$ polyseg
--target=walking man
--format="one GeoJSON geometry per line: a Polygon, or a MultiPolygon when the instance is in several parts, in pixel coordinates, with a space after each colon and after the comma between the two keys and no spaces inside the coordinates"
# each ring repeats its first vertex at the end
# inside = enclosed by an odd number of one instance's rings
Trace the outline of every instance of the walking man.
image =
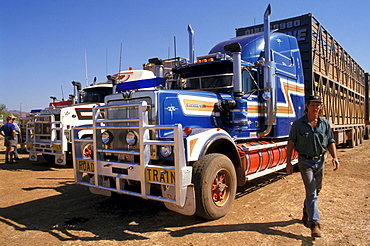
{"type": "Polygon", "coordinates": [[[317,199],[322,186],[323,172],[325,159],[324,155],[327,150],[332,157],[332,163],[334,167],[334,171],[338,169],[340,164],[337,158],[335,141],[333,135],[329,122],[325,119],[319,116],[323,101],[320,96],[315,95],[309,97],[308,101],[305,106],[305,115],[294,122],[289,134],[287,149],[287,164],[286,169],[288,174],[293,173],[293,167],[291,163],[291,159],[293,150],[298,151],[298,165],[305,188],[306,194],[303,210],[303,222],[307,227],[311,228],[311,233],[312,237],[321,237],[320,218],[318,208],[317,199]]]}
{"type": "Polygon", "coordinates": [[[5,137],[4,138],[4,146],[6,146],[5,161],[5,163],[16,163],[13,161],[14,153],[14,148],[17,144],[16,139],[16,129],[14,124],[13,123],[15,119],[14,117],[8,115],[7,119],[7,123],[1,126],[0,129],[0,134],[5,137]]]}

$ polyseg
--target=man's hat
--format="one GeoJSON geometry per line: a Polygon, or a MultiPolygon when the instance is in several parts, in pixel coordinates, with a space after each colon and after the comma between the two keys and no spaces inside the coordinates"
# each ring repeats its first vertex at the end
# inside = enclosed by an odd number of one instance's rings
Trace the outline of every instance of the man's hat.
{"type": "Polygon", "coordinates": [[[15,116],[11,114],[12,115],[8,115],[7,120],[12,120],[17,118],[15,116]]]}
{"type": "Polygon", "coordinates": [[[308,100],[308,104],[310,102],[314,102],[323,103],[323,101],[321,97],[317,95],[313,95],[309,96],[308,100]]]}

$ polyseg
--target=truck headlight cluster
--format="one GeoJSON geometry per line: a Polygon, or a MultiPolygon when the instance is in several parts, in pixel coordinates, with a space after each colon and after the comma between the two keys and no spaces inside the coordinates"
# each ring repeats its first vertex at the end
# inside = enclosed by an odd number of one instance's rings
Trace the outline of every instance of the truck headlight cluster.
{"type": "Polygon", "coordinates": [[[131,146],[136,145],[138,140],[138,134],[134,131],[128,131],[126,135],[126,143],[131,146]]]}
{"type": "Polygon", "coordinates": [[[102,133],[102,140],[103,144],[107,145],[113,141],[113,135],[110,131],[106,131],[102,133]]]}
{"type": "Polygon", "coordinates": [[[172,146],[161,146],[160,151],[160,152],[163,157],[167,157],[171,155],[172,153],[172,146]]]}

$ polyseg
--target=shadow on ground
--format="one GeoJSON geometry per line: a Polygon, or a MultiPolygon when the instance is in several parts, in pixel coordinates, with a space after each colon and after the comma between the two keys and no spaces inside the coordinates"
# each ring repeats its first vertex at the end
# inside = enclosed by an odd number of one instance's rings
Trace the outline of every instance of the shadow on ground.
{"type": "MultiPolygon", "coordinates": [[[[115,241],[144,240],[149,239],[142,233],[153,232],[167,232],[172,237],[181,237],[185,235],[197,233],[219,233],[235,231],[254,231],[268,235],[279,235],[300,240],[309,240],[303,236],[281,231],[277,228],[300,222],[296,220],[263,223],[253,223],[207,226],[205,220],[192,216],[184,216],[168,210],[162,203],[144,200],[136,197],[122,195],[114,199],[89,193],[88,188],[73,184],[73,180],[61,180],[59,187],[33,187],[23,188],[24,191],[31,191],[43,189],[55,189],[59,195],[49,197],[7,207],[0,208],[0,221],[19,231],[39,231],[46,232],[62,241],[73,241],[77,240],[86,241],[115,240],[115,241]],[[184,229],[174,229],[179,227],[187,227],[184,229]]],[[[284,174],[276,173],[265,177],[261,180],[255,180],[255,184],[249,184],[244,192],[239,192],[238,197],[248,194],[282,178],[284,174]]]]}

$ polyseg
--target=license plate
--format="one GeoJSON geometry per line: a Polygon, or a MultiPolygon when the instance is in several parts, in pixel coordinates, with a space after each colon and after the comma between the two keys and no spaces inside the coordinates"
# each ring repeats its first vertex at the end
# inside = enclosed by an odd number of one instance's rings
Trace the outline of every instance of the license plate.
{"type": "Polygon", "coordinates": [[[175,184],[175,171],[173,170],[157,168],[147,168],[148,181],[163,183],[171,184],[175,184]]]}
{"type": "Polygon", "coordinates": [[[62,149],[61,144],[54,144],[53,143],[52,148],[54,151],[61,152],[62,149]]]}
{"type": "Polygon", "coordinates": [[[134,155],[132,154],[119,154],[118,156],[118,160],[123,161],[130,162],[134,162],[134,155]]]}
{"type": "Polygon", "coordinates": [[[81,171],[94,172],[94,162],[92,161],[82,160],[78,160],[78,170],[81,171]]]}

